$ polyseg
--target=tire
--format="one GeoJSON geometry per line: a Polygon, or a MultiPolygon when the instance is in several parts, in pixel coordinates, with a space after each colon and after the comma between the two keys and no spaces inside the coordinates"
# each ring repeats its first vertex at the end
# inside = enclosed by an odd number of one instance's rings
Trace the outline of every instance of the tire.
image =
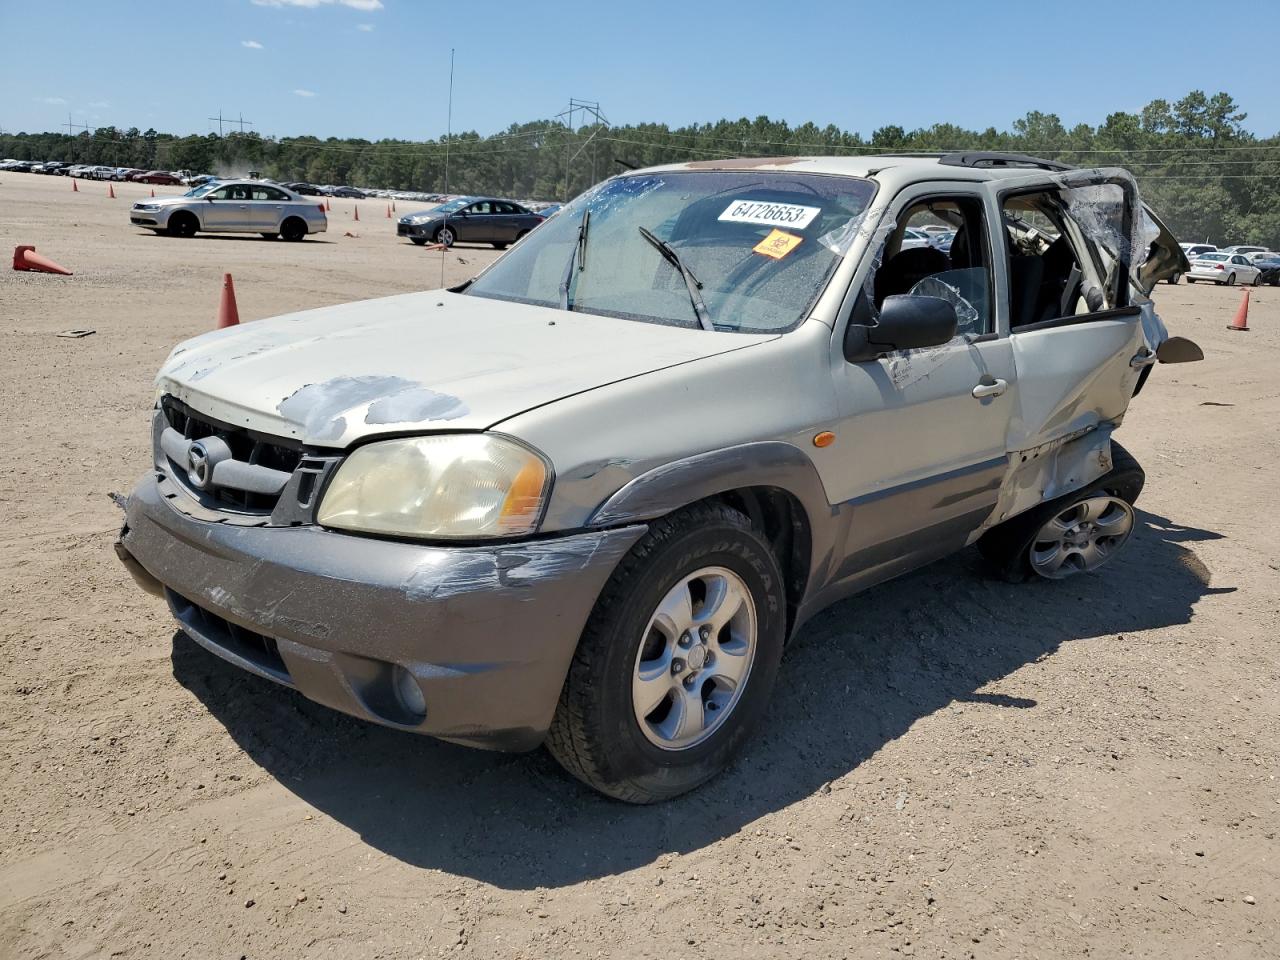
{"type": "Polygon", "coordinates": [[[1176,272],[1170,276],[1167,281],[1171,285],[1176,285],[1180,282],[1182,274],[1176,272]]]}
{"type": "Polygon", "coordinates": [[[445,226],[440,226],[435,232],[433,242],[442,244],[447,248],[451,247],[456,241],[456,235],[452,229],[445,226]]]}
{"type": "Polygon", "coordinates": [[[281,225],[280,234],[284,240],[291,242],[296,242],[304,240],[307,235],[307,227],[304,221],[296,217],[288,217],[281,225]]]}
{"type": "Polygon", "coordinates": [[[415,245],[420,246],[426,244],[426,239],[418,237],[410,237],[411,242],[415,245]]]}
{"type": "Polygon", "coordinates": [[[187,211],[179,211],[170,217],[167,224],[167,230],[170,235],[186,238],[194,237],[199,228],[199,224],[194,214],[187,211]]]}
{"type": "MultiPolygon", "coordinates": [[[[1112,468],[1107,474],[1081,489],[1043,504],[992,528],[978,540],[977,546],[995,575],[1009,582],[1022,583],[1036,578],[1063,579],[1075,573],[1095,570],[1117,553],[1129,539],[1137,523],[1131,511],[1145,483],[1145,473],[1139,463],[1119,443],[1111,443],[1112,468]],[[1123,528],[1114,543],[1098,543],[1100,558],[1091,566],[1073,561],[1074,556],[1084,556],[1084,552],[1067,549],[1069,564],[1063,561],[1057,576],[1046,573],[1043,565],[1036,562],[1036,545],[1048,523],[1088,501],[1099,502],[1105,498],[1121,501],[1128,506],[1128,526],[1123,528]]],[[[1116,513],[1124,513],[1119,504],[1113,504],[1116,513]]]]}
{"type": "Polygon", "coordinates": [[[1230,273],[1227,277],[1225,282],[1227,286],[1234,286],[1236,282],[1236,277],[1234,273],[1230,273]]]}
{"type": "Polygon", "coordinates": [[[275,232],[264,232],[260,234],[263,239],[268,240],[275,240],[278,238],[279,234],[275,232]]]}
{"type": "Polygon", "coordinates": [[[1189,285],[1193,285],[1197,282],[1195,279],[1191,278],[1187,278],[1187,282],[1189,285]]]}
{"type": "Polygon", "coordinates": [[[1256,277],[1252,282],[1252,286],[1257,287],[1262,286],[1262,276],[1260,272],[1254,276],[1256,277]]]}
{"type": "Polygon", "coordinates": [[[516,234],[515,242],[519,242],[531,232],[528,230],[521,230],[516,234]]]}
{"type": "Polygon", "coordinates": [[[721,772],[748,738],[766,708],[778,670],[785,635],[786,603],[784,583],[777,561],[763,535],[742,514],[723,504],[700,503],[657,521],[618,566],[598,598],[575,652],[546,741],[550,753],[576,778],[611,798],[638,804],[660,802],[690,791],[721,772]],[[720,593],[719,609],[737,611],[718,633],[694,629],[706,598],[720,593]],[[662,695],[645,717],[636,706],[633,685],[652,684],[645,696],[662,695]],[[642,663],[656,664],[645,678],[642,663]],[[660,616],[664,601],[673,614],[660,616]],[[684,713],[696,701],[697,715],[684,713]],[[729,673],[739,678],[736,684],[724,680],[729,673]]]}
{"type": "Polygon", "coordinates": [[[497,250],[505,250],[509,245],[508,243],[504,242],[492,242],[491,245],[497,250]]]}

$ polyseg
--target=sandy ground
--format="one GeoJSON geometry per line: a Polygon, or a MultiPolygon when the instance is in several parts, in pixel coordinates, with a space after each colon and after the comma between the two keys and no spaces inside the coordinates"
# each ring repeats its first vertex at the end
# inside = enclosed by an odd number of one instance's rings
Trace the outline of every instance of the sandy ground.
{"type": "MultiPolygon", "coordinates": [[[[242,319],[439,285],[441,257],[396,241],[383,204],[335,202],[328,235],[299,245],[234,238],[161,239],[128,227],[127,206],[148,188],[87,183],[74,195],[67,180],[6,173],[0,186],[0,249],[24,241],[77,271],[69,278],[0,271],[0,499],[6,521],[0,554],[0,957],[883,957],[1280,957],[1280,787],[1276,740],[1280,727],[1280,524],[1275,507],[1280,443],[1280,291],[1256,291],[1249,335],[1225,332],[1240,292],[1186,284],[1157,291],[1168,326],[1205,346],[1206,363],[1158,369],[1118,435],[1149,471],[1139,536],[1105,576],[1017,587],[985,580],[971,550],[842,604],[807,626],[787,656],[766,729],[731,771],[689,797],[653,809],[603,801],[568,778],[542,752],[519,756],[478,753],[359,723],[221,663],[176,632],[160,601],[138,592],[110,551],[120,514],[109,498],[146,470],[151,377],[173,343],[213,325],[222,272],[234,273],[242,319]],[[72,326],[97,329],[81,341],[54,336],[72,326]]],[[[477,247],[448,254],[446,280],[461,280],[495,254],[477,247]]]]}

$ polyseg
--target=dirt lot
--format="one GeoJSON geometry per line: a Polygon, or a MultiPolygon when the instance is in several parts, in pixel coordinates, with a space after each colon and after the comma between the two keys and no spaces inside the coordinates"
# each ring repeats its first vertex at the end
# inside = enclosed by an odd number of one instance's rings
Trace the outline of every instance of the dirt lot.
{"type": "MultiPolygon", "coordinates": [[[[971,551],[834,607],[806,628],[788,655],[764,733],[731,771],[685,800],[636,810],[600,799],[567,778],[547,756],[483,754],[361,724],[225,665],[177,634],[161,603],[137,590],[110,551],[120,515],[107,494],[127,490],[146,467],[151,377],[173,343],[212,326],[222,272],[234,273],[242,319],[439,285],[441,257],[396,241],[382,203],[335,202],[328,235],[302,244],[233,238],[161,239],[128,227],[126,206],[149,188],[95,184],[7,173],[0,184],[0,249],[24,241],[77,271],[73,278],[0,271],[0,497],[7,523],[0,544],[0,869],[0,957],[856,957],[1280,957],[1280,787],[1276,738],[1280,728],[1280,516],[1275,508],[1280,445],[1280,291],[1256,291],[1247,335],[1225,332],[1240,292],[1202,286],[1160,287],[1158,303],[1169,326],[1204,345],[1206,363],[1158,369],[1118,435],[1148,469],[1140,535],[1106,575],[1016,588],[985,579],[971,551]],[[54,336],[72,326],[97,329],[81,341],[54,336]]],[[[448,254],[446,280],[455,283],[495,255],[477,247],[448,254]]]]}

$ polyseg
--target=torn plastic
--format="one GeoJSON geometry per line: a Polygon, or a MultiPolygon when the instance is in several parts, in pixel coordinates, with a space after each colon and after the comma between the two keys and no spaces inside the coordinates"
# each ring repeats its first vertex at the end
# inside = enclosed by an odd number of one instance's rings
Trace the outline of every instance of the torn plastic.
{"type": "MultiPolygon", "coordinates": [[[[817,242],[839,256],[844,257],[857,241],[868,236],[872,237],[872,242],[882,246],[886,233],[881,237],[881,229],[871,230],[866,210],[851,218],[842,226],[826,233],[817,238],[817,242]]],[[[889,231],[896,227],[896,223],[890,222],[889,231]]]]}
{"type": "Polygon", "coordinates": [[[1066,199],[1068,212],[1088,240],[1107,254],[1108,270],[1116,260],[1126,260],[1130,277],[1139,284],[1139,274],[1161,232],[1160,228],[1146,212],[1136,185],[1128,175],[1118,171],[1117,176],[1128,180],[1129,192],[1118,182],[1072,185],[1070,176],[1055,177],[1066,199]],[[1126,191],[1133,199],[1133,216],[1127,232],[1124,225],[1125,197],[1126,191]]]}

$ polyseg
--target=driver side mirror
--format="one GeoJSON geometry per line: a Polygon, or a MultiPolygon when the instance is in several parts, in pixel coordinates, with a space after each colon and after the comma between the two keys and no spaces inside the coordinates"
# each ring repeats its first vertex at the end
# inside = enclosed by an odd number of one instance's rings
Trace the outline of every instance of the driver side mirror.
{"type": "Polygon", "coordinates": [[[844,340],[844,355],[849,362],[860,362],[874,359],[888,352],[941,345],[955,337],[958,321],[953,303],[939,298],[924,296],[896,295],[886,297],[880,309],[879,322],[872,326],[850,323],[846,329],[844,340]]]}

